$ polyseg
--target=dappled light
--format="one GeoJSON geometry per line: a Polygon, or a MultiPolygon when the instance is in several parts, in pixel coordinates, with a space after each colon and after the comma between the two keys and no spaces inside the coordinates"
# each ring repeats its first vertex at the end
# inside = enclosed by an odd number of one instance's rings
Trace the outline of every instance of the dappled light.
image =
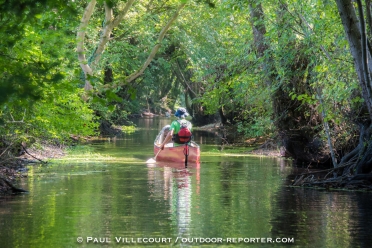
{"type": "Polygon", "coordinates": [[[177,246],[184,247],[253,245],[331,247],[370,247],[372,243],[370,235],[372,214],[368,212],[372,189],[372,49],[370,45],[372,32],[372,6],[370,0],[300,1],[178,0],[159,1],[111,0],[66,1],[61,0],[0,1],[0,247],[149,246],[177,246]]]}

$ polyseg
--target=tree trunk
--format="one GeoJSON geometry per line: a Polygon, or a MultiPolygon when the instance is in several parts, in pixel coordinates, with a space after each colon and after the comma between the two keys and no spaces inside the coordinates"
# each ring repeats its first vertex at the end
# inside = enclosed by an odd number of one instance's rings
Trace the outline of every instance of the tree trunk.
{"type": "Polygon", "coordinates": [[[157,43],[153,48],[148,57],[140,69],[126,78],[126,82],[124,82],[118,85],[120,85],[125,84],[129,82],[131,82],[140,76],[148,66],[155,56],[160,47],[166,33],[177,18],[180,12],[185,6],[187,4],[181,4],[178,8],[177,10],[168,22],[163,28],[160,33],[158,38],[157,43]]]}
{"type": "Polygon", "coordinates": [[[116,18],[114,18],[113,13],[113,9],[107,5],[106,0],[104,4],[105,10],[105,24],[102,31],[98,45],[98,46],[93,55],[92,67],[94,71],[94,69],[97,65],[105,48],[107,43],[109,42],[111,35],[113,29],[118,26],[128,12],[130,8],[133,4],[135,0],[128,0],[123,10],[121,10],[116,18]]]}
{"type": "MultiPolygon", "coordinates": [[[[340,16],[349,44],[351,54],[354,59],[354,64],[361,89],[361,94],[364,99],[365,108],[363,112],[358,111],[359,115],[354,117],[354,121],[359,124],[359,142],[353,150],[347,154],[343,156],[338,166],[330,172],[319,182],[313,180],[313,175],[307,178],[301,179],[301,185],[322,185],[326,187],[346,187],[353,186],[353,182],[357,182],[358,180],[364,184],[360,179],[371,178],[367,174],[372,172],[372,134],[371,95],[370,74],[372,63],[368,63],[371,59],[370,51],[368,48],[368,42],[366,33],[364,16],[361,1],[357,0],[359,15],[359,21],[357,17],[352,0],[336,0],[340,16]]],[[[367,1],[367,11],[369,11],[369,1],[367,1]]],[[[368,21],[370,24],[370,16],[367,15],[368,21]]]]}
{"type": "Polygon", "coordinates": [[[91,68],[88,64],[88,62],[85,55],[84,43],[86,30],[90,19],[93,13],[96,4],[96,0],[92,0],[85,9],[77,34],[77,51],[79,63],[84,73],[85,77],[85,85],[84,87],[86,91],[92,90],[92,86],[87,78],[88,76],[93,74],[93,72],[91,68]]]}
{"type": "Polygon", "coordinates": [[[112,30],[120,23],[132,5],[135,0],[128,0],[123,10],[119,14],[117,18],[113,19],[113,12],[112,8],[108,6],[105,1],[105,22],[98,46],[97,47],[92,56],[92,63],[86,59],[85,52],[84,44],[86,31],[87,27],[94,10],[96,4],[96,0],[91,0],[85,9],[78,31],[77,36],[77,50],[79,63],[84,73],[85,77],[85,85],[84,87],[86,91],[92,90],[93,88],[88,78],[88,75],[92,76],[106,45],[109,41],[112,30]]]}
{"type": "MultiPolygon", "coordinates": [[[[371,57],[369,53],[367,53],[366,48],[363,49],[361,41],[362,37],[361,32],[358,25],[359,23],[353,4],[353,1],[349,0],[336,0],[336,1],[341,19],[349,44],[351,53],[354,59],[354,63],[355,67],[359,80],[359,84],[362,89],[362,95],[365,101],[366,106],[369,114],[370,120],[372,120],[372,108],[371,87],[367,83],[365,75],[368,74],[368,69],[366,72],[363,65],[363,50],[366,56],[365,59],[371,61],[371,57]]],[[[371,70],[372,63],[368,65],[370,72],[371,70]]]]}
{"type": "MultiPolygon", "coordinates": [[[[360,125],[362,126],[361,130],[368,130],[364,132],[361,131],[359,144],[357,147],[356,151],[358,151],[358,161],[356,167],[356,173],[370,173],[372,169],[372,148],[371,133],[372,111],[372,99],[370,74],[372,63],[368,63],[371,59],[371,55],[367,47],[367,39],[366,35],[364,15],[361,1],[357,0],[359,16],[359,21],[354,8],[353,1],[349,0],[336,0],[341,19],[349,44],[351,53],[354,59],[354,63],[357,74],[359,80],[359,84],[362,90],[361,94],[362,94],[369,116],[368,121],[364,118],[359,118],[360,125]]],[[[367,7],[367,11],[369,11],[369,7],[367,7]]]]}

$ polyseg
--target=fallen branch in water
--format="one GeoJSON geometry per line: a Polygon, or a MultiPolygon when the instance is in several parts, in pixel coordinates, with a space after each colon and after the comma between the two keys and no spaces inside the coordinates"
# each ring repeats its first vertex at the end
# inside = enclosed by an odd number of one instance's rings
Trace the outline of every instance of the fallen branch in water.
{"type": "Polygon", "coordinates": [[[15,186],[6,178],[0,174],[0,180],[1,180],[12,189],[13,192],[28,192],[28,191],[21,188],[19,188],[15,186]]]}
{"type": "Polygon", "coordinates": [[[29,153],[26,148],[25,148],[23,144],[21,144],[23,150],[29,155],[35,159],[43,163],[43,164],[47,164],[47,162],[37,158],[29,153]]]}
{"type": "Polygon", "coordinates": [[[13,145],[13,141],[8,147],[4,149],[4,150],[0,155],[0,157],[4,155],[3,154],[13,145]]]}
{"type": "Polygon", "coordinates": [[[339,167],[330,169],[311,172],[304,173],[297,175],[290,186],[320,187],[327,188],[325,189],[334,188],[360,189],[365,189],[372,190],[372,174],[360,174],[352,175],[344,173],[344,170],[347,170],[350,164],[345,164],[341,167],[339,167]],[[316,174],[320,174],[323,173],[323,175],[316,176],[316,174]]]}

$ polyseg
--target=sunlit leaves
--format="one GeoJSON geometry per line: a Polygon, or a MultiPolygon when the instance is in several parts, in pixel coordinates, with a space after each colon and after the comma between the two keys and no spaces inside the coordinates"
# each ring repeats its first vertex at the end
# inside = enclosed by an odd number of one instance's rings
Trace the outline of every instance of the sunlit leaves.
{"type": "Polygon", "coordinates": [[[77,90],[74,92],[59,92],[59,94],[55,96],[54,102],[50,103],[44,101],[40,101],[35,105],[34,110],[31,115],[31,119],[28,121],[33,129],[35,136],[43,137],[47,139],[53,138],[57,138],[65,141],[71,134],[85,136],[90,135],[94,135],[98,125],[94,121],[95,117],[93,111],[82,101],[81,96],[82,90],[77,90]]]}
{"type": "MultiPolygon", "coordinates": [[[[250,126],[255,134],[264,133],[260,126],[269,124],[272,111],[271,95],[280,88],[293,100],[314,111],[332,113],[327,116],[339,123],[345,111],[350,111],[361,104],[361,98],[355,93],[358,89],[353,64],[334,1],[286,1],[283,6],[277,1],[257,1],[262,3],[265,18],[250,20],[249,2],[235,0],[215,1],[187,1],[187,6],[164,38],[161,48],[142,76],[128,86],[124,79],[140,67],[157,41],[158,34],[180,3],[186,1],[174,0],[164,2],[158,1],[136,1],[123,22],[115,28],[94,75],[88,77],[96,91],[92,101],[98,113],[107,114],[107,118],[115,114],[124,116],[129,112],[150,106],[161,108],[184,102],[184,92],[191,88],[195,93],[194,103],[200,103],[207,113],[214,114],[221,109],[232,116],[231,120],[237,121],[242,132],[248,134],[250,126]],[[255,51],[252,25],[264,25],[266,29],[264,44],[268,47],[262,56],[255,51]],[[108,69],[113,70],[112,81],[105,81],[104,76],[108,69]],[[270,73],[276,74],[269,87],[267,80],[270,73]],[[112,91],[106,91],[109,84],[121,86],[112,91]]],[[[52,99],[58,93],[69,99],[70,92],[77,103],[74,89],[78,88],[79,76],[75,50],[75,34],[80,15],[66,15],[62,2],[42,1],[26,1],[29,8],[49,3],[47,11],[36,10],[32,13],[12,4],[0,7],[4,10],[2,18],[1,62],[0,106],[6,102],[7,111],[13,107],[23,110],[29,102],[40,101],[37,106],[49,115],[59,112],[68,115],[62,110],[54,107],[62,98],[52,99]],[[26,14],[26,18],[17,26],[16,13],[26,14]]],[[[104,0],[100,0],[87,30],[86,37],[87,60],[94,52],[102,29],[104,17],[104,0]]],[[[49,119],[41,114],[37,116],[41,124],[55,130],[49,119]]],[[[124,1],[105,1],[114,8],[114,15],[122,7],[124,1]]],[[[67,5],[82,13],[83,6],[69,0],[67,5]]]]}
{"type": "MultiPolygon", "coordinates": [[[[44,1],[24,1],[18,6],[14,6],[6,12],[2,12],[2,30],[6,30],[2,35],[0,41],[0,65],[1,71],[0,82],[0,117],[3,125],[0,129],[0,134],[3,138],[17,136],[29,139],[57,139],[62,142],[68,140],[70,134],[81,135],[94,135],[97,127],[94,113],[82,99],[81,91],[78,87],[79,83],[77,75],[74,70],[76,65],[74,49],[75,45],[75,32],[78,21],[77,16],[73,15],[77,13],[78,7],[74,2],[56,1],[44,1]]],[[[7,8],[11,6],[12,0],[6,4],[2,5],[1,8],[7,8]]]]}

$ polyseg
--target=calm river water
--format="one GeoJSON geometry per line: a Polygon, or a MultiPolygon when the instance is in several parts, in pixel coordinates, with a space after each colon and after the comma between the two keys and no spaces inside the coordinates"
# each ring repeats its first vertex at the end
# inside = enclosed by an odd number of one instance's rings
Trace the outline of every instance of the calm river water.
{"type": "Polygon", "coordinates": [[[116,138],[97,140],[91,145],[95,156],[77,154],[46,166],[30,166],[28,178],[21,183],[30,193],[0,198],[0,247],[156,247],[161,246],[184,247],[235,247],[239,246],[266,247],[372,247],[372,193],[317,190],[285,187],[286,177],[294,171],[289,160],[260,157],[248,157],[241,154],[228,154],[226,149],[221,151],[220,141],[214,135],[199,131],[194,133],[194,140],[201,145],[201,164],[191,164],[186,168],[181,164],[145,164],[146,160],[154,156],[152,142],[163,125],[168,124],[169,119],[139,119],[137,131],[116,138]]]}

